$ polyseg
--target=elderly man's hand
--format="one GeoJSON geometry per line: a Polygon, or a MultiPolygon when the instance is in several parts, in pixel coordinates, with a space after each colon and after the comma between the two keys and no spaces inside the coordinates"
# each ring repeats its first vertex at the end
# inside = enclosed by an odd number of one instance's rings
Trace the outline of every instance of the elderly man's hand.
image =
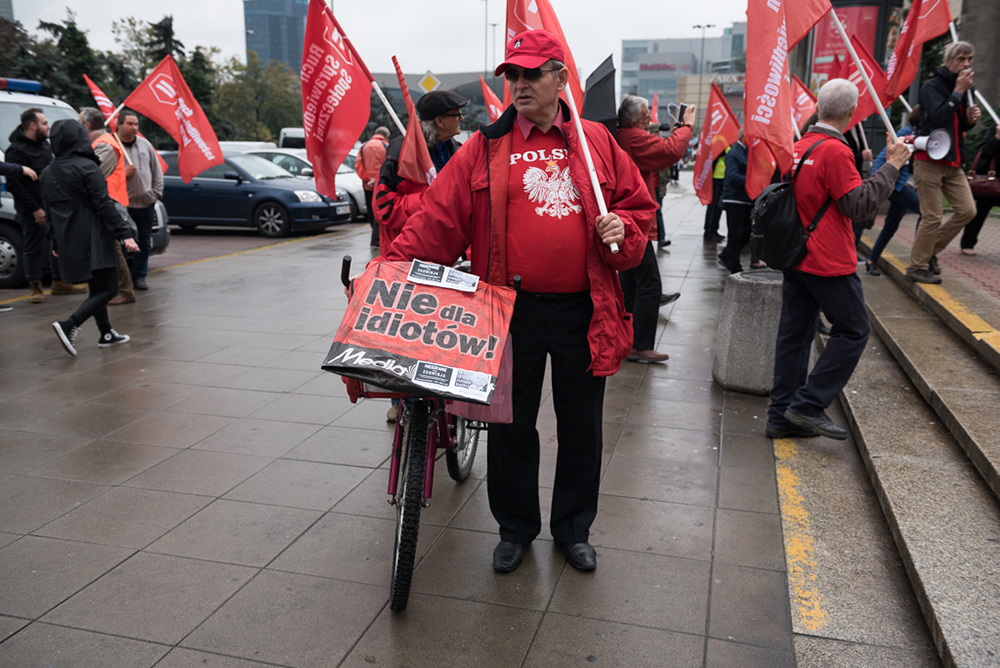
{"type": "Polygon", "coordinates": [[[960,72],[957,78],[954,90],[963,96],[972,86],[973,82],[973,72],[971,68],[966,68],[960,72]]]}
{"type": "Polygon", "coordinates": [[[696,119],[696,105],[689,105],[686,109],[684,114],[682,118],[682,123],[687,124],[693,127],[696,119]]]}
{"type": "Polygon", "coordinates": [[[910,147],[904,142],[903,138],[896,138],[887,132],[887,162],[900,169],[909,161],[911,154],[910,147]]]}
{"type": "Polygon", "coordinates": [[[625,237],[624,233],[625,229],[624,225],[620,218],[614,213],[609,213],[604,216],[599,216],[596,220],[596,228],[601,240],[604,244],[609,246],[613,243],[621,244],[625,237]]]}
{"type": "Polygon", "coordinates": [[[1000,125],[999,123],[996,127],[995,138],[998,140],[1000,140],[1000,125]]]}
{"type": "Polygon", "coordinates": [[[129,238],[124,239],[124,244],[127,251],[134,253],[139,251],[139,247],[137,242],[133,238],[129,237],[129,238]]]}
{"type": "Polygon", "coordinates": [[[873,152],[869,149],[864,149],[862,152],[862,157],[864,161],[872,162],[873,158],[873,152]]]}
{"type": "Polygon", "coordinates": [[[974,105],[969,107],[967,111],[967,119],[970,124],[975,124],[981,116],[982,114],[980,107],[978,105],[974,105]]]}

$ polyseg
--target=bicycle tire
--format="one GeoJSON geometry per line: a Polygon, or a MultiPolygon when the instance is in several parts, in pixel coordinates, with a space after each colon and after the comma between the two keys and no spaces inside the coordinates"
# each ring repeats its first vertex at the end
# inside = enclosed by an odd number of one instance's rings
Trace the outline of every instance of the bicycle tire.
{"type": "Polygon", "coordinates": [[[394,611],[403,611],[407,606],[417,548],[420,513],[423,503],[423,494],[428,432],[428,407],[426,402],[418,400],[414,402],[407,415],[403,445],[403,460],[400,466],[400,489],[396,503],[396,530],[390,589],[390,608],[394,611]]]}
{"type": "Polygon", "coordinates": [[[463,482],[469,477],[475,460],[480,432],[479,430],[468,428],[468,420],[460,417],[455,417],[455,448],[446,450],[445,455],[448,473],[455,482],[463,482]]]}

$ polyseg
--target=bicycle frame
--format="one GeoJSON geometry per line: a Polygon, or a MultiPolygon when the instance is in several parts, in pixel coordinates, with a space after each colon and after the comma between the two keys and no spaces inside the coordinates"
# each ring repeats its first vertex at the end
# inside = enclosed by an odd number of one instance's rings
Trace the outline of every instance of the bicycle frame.
{"type": "MultiPolygon", "coordinates": [[[[428,436],[426,457],[427,465],[424,473],[423,506],[427,507],[432,494],[435,456],[437,448],[454,449],[454,435],[449,427],[448,416],[441,401],[436,399],[417,398],[403,401],[419,401],[428,403],[433,419],[430,423],[428,436]]],[[[387,491],[390,505],[395,505],[399,479],[404,433],[405,420],[398,419],[395,427],[392,446],[388,487],[387,491]]],[[[401,407],[400,416],[409,411],[401,407]]]]}

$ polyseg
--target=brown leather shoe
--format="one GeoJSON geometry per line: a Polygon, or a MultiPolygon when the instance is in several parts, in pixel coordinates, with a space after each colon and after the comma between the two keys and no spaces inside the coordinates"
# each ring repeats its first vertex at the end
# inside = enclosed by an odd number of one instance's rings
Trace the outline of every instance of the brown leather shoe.
{"type": "Polygon", "coordinates": [[[116,295],[107,305],[119,305],[133,303],[135,302],[135,297],[130,298],[120,295],[116,295]]]}
{"type": "Polygon", "coordinates": [[[41,281],[31,281],[29,284],[29,303],[36,304],[44,303],[44,295],[41,281]]]}
{"type": "Polygon", "coordinates": [[[658,352],[654,350],[646,350],[642,351],[634,350],[628,355],[627,360],[646,364],[655,363],[659,363],[667,361],[669,358],[668,354],[658,352]]]}
{"type": "Polygon", "coordinates": [[[62,281],[53,280],[50,293],[53,295],[67,295],[84,294],[88,291],[86,287],[81,287],[62,281]]]}

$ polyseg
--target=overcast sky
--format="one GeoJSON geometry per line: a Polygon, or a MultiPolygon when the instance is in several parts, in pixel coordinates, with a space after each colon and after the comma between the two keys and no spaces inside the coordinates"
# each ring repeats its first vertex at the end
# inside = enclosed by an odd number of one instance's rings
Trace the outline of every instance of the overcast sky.
{"type": "MultiPolygon", "coordinates": [[[[497,24],[497,62],[502,61],[506,1],[497,0],[334,0],[334,13],[372,71],[392,71],[391,55],[396,55],[407,72],[447,72],[483,70],[484,61],[485,11],[484,2],[488,2],[489,22],[497,24]]],[[[691,27],[696,24],[716,24],[705,32],[707,36],[718,36],[734,22],[745,21],[746,0],[715,0],[708,2],[629,0],[552,0],[573,54],[585,78],[611,53],[616,67],[620,67],[622,39],[698,37],[702,32],[691,27]]],[[[225,56],[243,55],[245,47],[242,0],[172,0],[167,3],[148,0],[13,0],[15,18],[30,31],[36,31],[39,20],[60,21],[65,18],[67,7],[76,13],[78,25],[86,30],[92,47],[102,50],[117,50],[111,30],[112,21],[128,15],[156,23],[168,12],[173,15],[176,36],[188,49],[198,46],[218,46],[225,56]]],[[[493,27],[489,29],[489,63],[493,66],[493,27]]]]}

